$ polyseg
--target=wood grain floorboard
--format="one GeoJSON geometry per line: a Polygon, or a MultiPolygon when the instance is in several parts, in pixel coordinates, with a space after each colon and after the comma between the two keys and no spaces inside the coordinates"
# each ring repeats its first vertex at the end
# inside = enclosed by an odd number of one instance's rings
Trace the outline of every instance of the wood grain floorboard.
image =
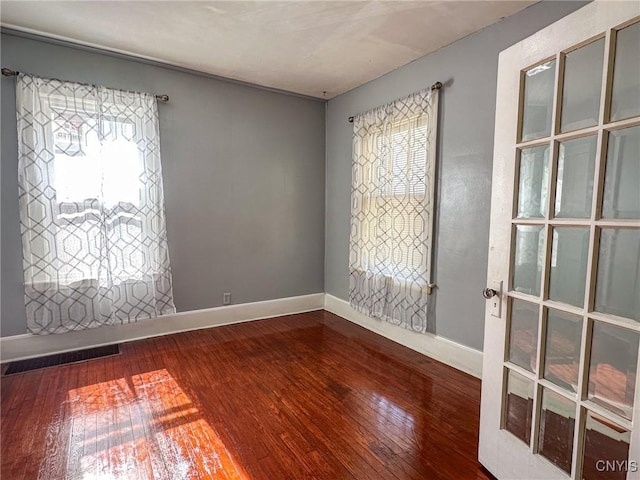
{"type": "Polygon", "coordinates": [[[123,344],[121,355],[2,377],[0,403],[2,418],[0,445],[0,476],[4,479],[126,479],[325,480],[492,479],[477,462],[480,381],[324,311],[319,311],[165,336],[123,344]]]}

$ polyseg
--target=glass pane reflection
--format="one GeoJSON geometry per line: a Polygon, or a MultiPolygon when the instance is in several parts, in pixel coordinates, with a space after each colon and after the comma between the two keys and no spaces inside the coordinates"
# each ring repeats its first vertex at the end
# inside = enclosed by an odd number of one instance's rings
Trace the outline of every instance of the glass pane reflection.
{"type": "Polygon", "coordinates": [[[572,392],[577,390],[581,340],[583,317],[553,309],[547,309],[547,322],[544,370],[544,378],[572,392]]]}
{"type": "Polygon", "coordinates": [[[546,215],[547,205],[549,165],[549,145],[523,149],[520,156],[518,199],[518,207],[517,218],[542,218],[546,215]]]}
{"type": "Polygon", "coordinates": [[[537,368],[537,350],[538,338],[539,306],[535,304],[517,299],[512,299],[511,317],[509,339],[509,360],[515,364],[524,368],[532,372],[536,372],[537,368]]]}
{"type": "Polygon", "coordinates": [[[605,174],[604,196],[601,215],[605,218],[623,218],[636,219],[640,218],[640,195],[639,191],[640,179],[640,126],[610,132],[608,136],[608,147],[605,174]]]}
{"type": "Polygon", "coordinates": [[[553,108],[553,103],[556,63],[554,59],[544,64],[535,67],[526,72],[524,76],[524,101],[523,108],[522,141],[530,140],[547,136],[551,134],[551,120],[553,108]]]}
{"type": "Polygon", "coordinates": [[[538,444],[540,454],[567,473],[571,472],[574,433],[576,407],[575,403],[545,388],[543,391],[538,444]]]}
{"type": "Polygon", "coordinates": [[[558,161],[555,203],[555,216],[559,218],[589,218],[591,214],[595,162],[597,142],[597,137],[591,136],[560,143],[558,161]]]}
{"type": "Polygon", "coordinates": [[[640,322],[640,230],[628,229],[601,229],[596,286],[595,310],[604,313],[608,313],[640,322]]]}
{"type": "Polygon", "coordinates": [[[587,414],[585,429],[585,440],[583,470],[583,480],[627,480],[626,461],[628,460],[631,432],[590,411],[587,414]],[[603,472],[603,462],[611,466],[603,472]]]}
{"type": "Polygon", "coordinates": [[[596,321],[593,328],[588,384],[588,399],[598,404],[631,421],[637,376],[637,370],[639,335],[633,331],[620,327],[596,321]]]}
{"type": "Polygon", "coordinates": [[[544,231],[542,226],[517,225],[516,230],[514,256],[514,260],[513,289],[520,292],[536,296],[540,296],[542,270],[544,259],[544,231]]]}
{"type": "Polygon", "coordinates": [[[562,98],[561,132],[565,132],[597,125],[600,108],[601,90],[605,40],[602,38],[566,54],[565,59],[564,84],[562,98]]]}
{"type": "Polygon", "coordinates": [[[553,229],[553,237],[549,291],[549,298],[561,302],[580,307],[584,306],[584,300],[589,243],[589,228],[558,227],[553,229]]]}
{"type": "Polygon", "coordinates": [[[640,114],[640,55],[638,55],[638,45],[640,45],[640,21],[617,32],[611,107],[611,121],[629,118],[640,114]]]}
{"type": "Polygon", "coordinates": [[[505,429],[510,432],[528,445],[530,444],[533,406],[533,397],[534,385],[532,381],[526,378],[521,375],[509,370],[507,381],[507,396],[505,404],[506,409],[505,422],[505,429]]]}

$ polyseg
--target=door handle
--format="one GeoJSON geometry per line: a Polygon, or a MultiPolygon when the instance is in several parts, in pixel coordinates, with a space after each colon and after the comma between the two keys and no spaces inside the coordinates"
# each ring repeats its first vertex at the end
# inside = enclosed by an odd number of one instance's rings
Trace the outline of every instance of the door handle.
{"type": "Polygon", "coordinates": [[[498,295],[498,293],[495,289],[489,288],[488,287],[483,290],[482,294],[485,299],[490,299],[497,295],[498,295]]]}

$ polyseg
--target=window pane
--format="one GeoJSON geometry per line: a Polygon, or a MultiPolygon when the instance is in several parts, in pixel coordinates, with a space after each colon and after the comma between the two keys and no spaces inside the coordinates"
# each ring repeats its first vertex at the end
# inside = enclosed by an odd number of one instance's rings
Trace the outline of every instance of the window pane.
{"type": "Polygon", "coordinates": [[[390,135],[377,137],[377,147],[381,159],[379,172],[382,189],[385,195],[402,196],[425,196],[427,177],[426,178],[427,131],[426,120],[422,117],[403,121],[393,126],[390,135]]]}
{"type": "Polygon", "coordinates": [[[540,427],[538,443],[539,453],[561,469],[568,473],[571,472],[575,419],[575,403],[545,388],[542,397],[542,407],[540,421],[540,427]]]}
{"type": "Polygon", "coordinates": [[[576,392],[577,390],[581,336],[583,319],[579,316],[553,309],[547,309],[547,323],[544,374],[544,378],[568,390],[576,392]]]}
{"type": "Polygon", "coordinates": [[[353,207],[357,212],[354,217],[352,236],[354,243],[350,255],[352,267],[395,279],[409,285],[419,295],[426,283],[427,267],[429,252],[426,233],[429,228],[430,207],[427,198],[434,180],[429,178],[427,158],[427,115],[403,111],[398,114],[389,128],[379,131],[370,125],[360,130],[354,177],[353,207]]]}
{"type": "Polygon", "coordinates": [[[604,56],[604,37],[567,54],[565,58],[564,84],[563,89],[561,131],[565,132],[596,125],[598,121],[601,91],[604,56]]]}
{"type": "Polygon", "coordinates": [[[629,431],[592,412],[588,412],[586,417],[583,474],[583,480],[626,480],[628,475],[626,469],[631,435],[629,431]]]}
{"type": "Polygon", "coordinates": [[[533,404],[533,399],[534,385],[532,381],[526,378],[521,375],[509,370],[507,381],[507,396],[505,404],[506,411],[505,420],[505,429],[527,444],[530,444],[533,404]]]}
{"type": "Polygon", "coordinates": [[[78,113],[72,108],[52,108],[52,131],[54,142],[54,153],[55,175],[53,179],[57,202],[81,202],[86,199],[98,199],[101,189],[100,141],[98,137],[99,124],[96,118],[78,113]]]}
{"type": "Polygon", "coordinates": [[[524,98],[523,113],[522,140],[525,141],[549,136],[551,132],[551,121],[553,106],[553,100],[555,77],[555,70],[556,64],[555,59],[533,68],[525,73],[524,78],[524,98]]]}
{"type": "Polygon", "coordinates": [[[75,99],[64,99],[51,99],[55,175],[50,176],[55,189],[56,211],[55,251],[57,258],[53,264],[58,282],[67,284],[85,279],[104,279],[107,274],[103,262],[98,260],[105,255],[104,232],[104,218],[108,217],[109,263],[111,280],[118,283],[133,279],[141,279],[144,274],[145,252],[141,241],[143,222],[136,207],[140,207],[143,182],[144,158],[135,141],[135,124],[128,121],[96,113],[95,105],[83,99],[83,112],[71,107],[75,99]]]}
{"type": "Polygon", "coordinates": [[[539,306],[535,304],[513,298],[512,303],[509,345],[509,360],[515,364],[520,366],[532,372],[537,371],[537,354],[539,311],[539,306]]]}
{"type": "Polygon", "coordinates": [[[594,171],[597,142],[596,136],[582,138],[561,142],[559,148],[555,205],[555,216],[561,218],[589,218],[591,214],[594,171]]]}
{"type": "Polygon", "coordinates": [[[539,296],[540,292],[542,269],[544,258],[544,231],[542,226],[535,226],[517,225],[516,232],[514,258],[514,266],[513,289],[523,293],[539,296]]]}
{"type": "Polygon", "coordinates": [[[518,207],[517,218],[529,218],[534,217],[541,218],[546,215],[549,166],[549,145],[535,147],[521,150],[520,160],[518,196],[518,207]]]}
{"type": "Polygon", "coordinates": [[[595,303],[595,310],[631,319],[640,322],[640,230],[622,229],[602,229],[600,237],[595,303]]]}
{"type": "Polygon", "coordinates": [[[584,305],[584,300],[589,238],[589,228],[573,228],[563,227],[553,229],[553,237],[549,293],[550,299],[580,307],[584,305]]]}
{"type": "Polygon", "coordinates": [[[611,120],[618,120],[640,115],[640,55],[638,55],[638,47],[640,43],[640,21],[621,30],[617,33],[611,107],[611,120]]]}
{"type": "Polygon", "coordinates": [[[628,218],[635,219],[640,218],[640,195],[639,191],[640,179],[640,126],[609,132],[608,147],[605,176],[604,194],[602,212],[603,218],[628,218]]]}
{"type": "Polygon", "coordinates": [[[590,365],[589,370],[588,395],[589,399],[626,418],[631,421],[636,381],[639,339],[639,335],[627,329],[596,321],[593,328],[590,365]]]}

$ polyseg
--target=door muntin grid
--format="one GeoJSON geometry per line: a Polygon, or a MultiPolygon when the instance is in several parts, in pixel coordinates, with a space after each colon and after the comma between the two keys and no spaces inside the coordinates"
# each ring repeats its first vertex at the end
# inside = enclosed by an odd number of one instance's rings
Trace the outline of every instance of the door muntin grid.
{"type": "MultiPolygon", "coordinates": [[[[625,71],[615,64],[617,34],[626,28],[639,29],[640,19],[636,20],[592,38],[522,71],[518,134],[516,146],[511,252],[510,257],[503,387],[502,428],[512,432],[514,423],[514,391],[510,390],[508,379],[515,377],[532,385],[532,405],[523,412],[532,416],[517,425],[530,425],[531,431],[526,437],[519,430],[516,437],[528,444],[531,452],[541,456],[575,479],[592,472],[593,441],[598,430],[595,418],[600,419],[622,432],[631,432],[635,387],[635,377],[638,371],[638,342],[632,341],[627,361],[627,385],[622,397],[606,392],[607,364],[592,362],[603,348],[600,331],[608,328],[640,339],[640,320],[633,315],[640,292],[635,292],[634,300],[619,307],[620,299],[607,297],[605,268],[614,273],[620,261],[606,259],[600,250],[615,232],[637,232],[640,243],[640,212],[636,215],[634,199],[625,196],[622,201],[611,202],[620,174],[612,182],[612,168],[621,169],[617,162],[633,173],[635,168],[614,157],[609,139],[640,129],[640,112],[622,119],[611,119],[612,97],[620,103],[615,91],[614,71],[625,71]],[[601,74],[597,122],[573,116],[570,129],[562,123],[563,107],[568,108],[563,94],[567,94],[567,55],[579,59],[581,48],[602,52],[601,62],[591,61],[601,74]],[[549,69],[554,71],[552,110],[538,116],[537,128],[531,128],[531,115],[525,114],[532,98],[529,72],[546,72],[548,85],[549,69]],[[573,434],[569,464],[565,452],[555,451],[548,439],[560,404],[576,406],[570,418],[573,434]],[[580,258],[569,243],[564,249],[575,256],[563,276],[554,271],[559,262],[558,232],[579,232],[580,245],[587,258],[580,258]],[[552,334],[560,323],[557,316],[573,329],[568,355],[562,353],[563,344],[552,334]],[[551,287],[554,276],[556,288],[578,276],[582,285],[574,286],[570,296],[556,295],[551,287]],[[528,318],[528,329],[517,315],[523,303],[529,306],[530,314],[537,305],[537,326],[528,318]],[[574,147],[574,158],[566,158],[567,146],[574,147]],[[546,135],[540,133],[549,122],[550,126],[546,135]],[[558,362],[571,360],[566,368],[558,362]],[[522,338],[531,338],[530,344],[523,343],[522,338]],[[554,403],[548,399],[565,399],[554,403]],[[609,212],[628,212],[621,215],[609,212]],[[571,185],[579,189],[571,192],[571,185]],[[571,272],[578,265],[579,271],[571,272]]],[[[549,105],[548,94],[538,93],[544,107],[549,105]]],[[[638,270],[630,275],[640,285],[638,270]]],[[[628,43],[629,31],[620,36],[628,43]]],[[[522,408],[530,402],[519,399],[522,408]]]]}

